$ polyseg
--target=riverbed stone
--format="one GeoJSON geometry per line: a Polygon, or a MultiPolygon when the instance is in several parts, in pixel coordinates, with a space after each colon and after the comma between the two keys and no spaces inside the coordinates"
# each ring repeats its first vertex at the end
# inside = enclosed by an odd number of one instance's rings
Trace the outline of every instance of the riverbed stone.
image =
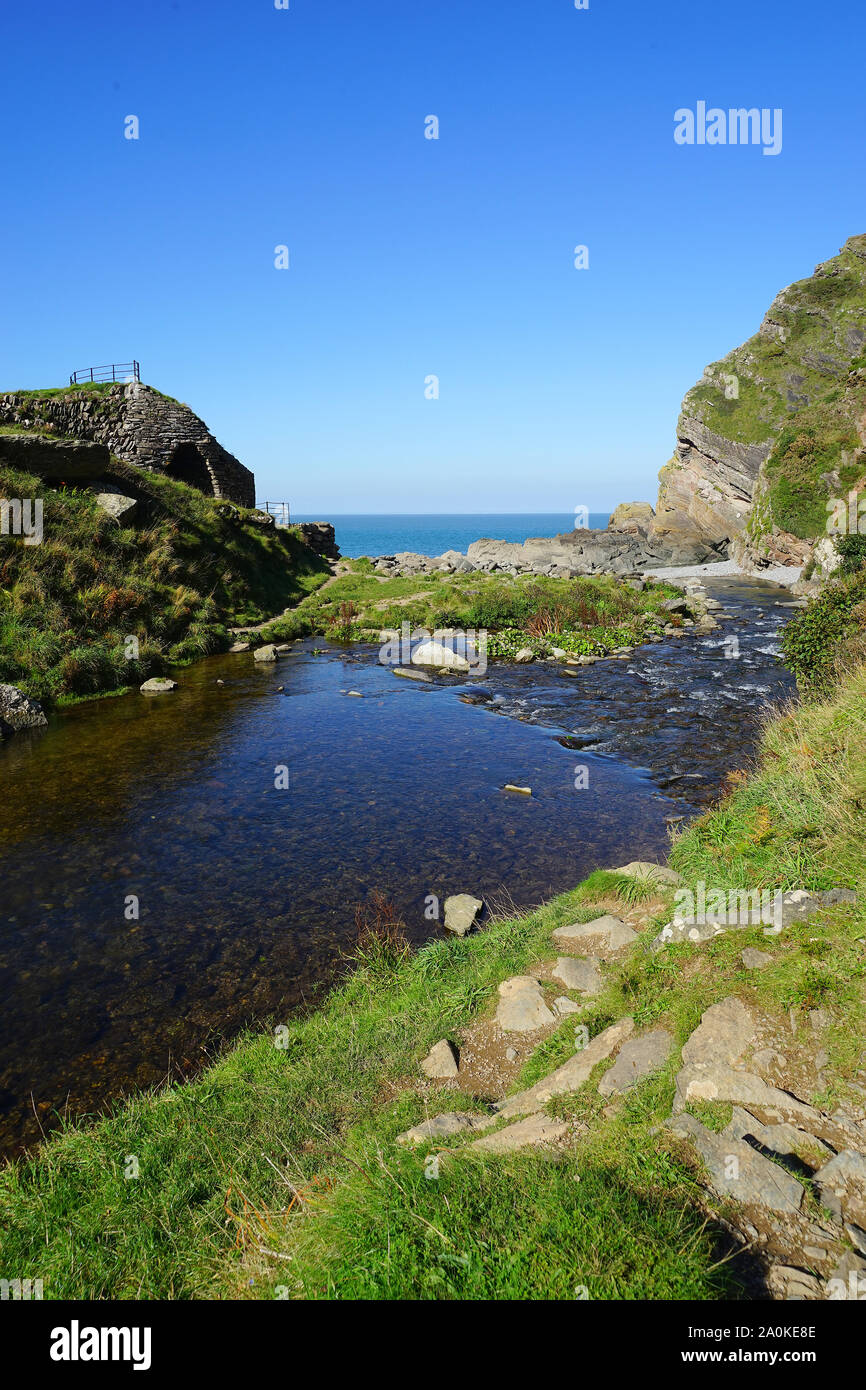
{"type": "Polygon", "coordinates": [[[249,652],[251,648],[251,642],[239,640],[230,645],[229,652],[232,654],[249,652]]]}
{"type": "Polygon", "coordinates": [[[419,643],[413,650],[411,656],[411,665],[424,666],[461,672],[471,670],[471,663],[466,657],[444,643],[430,639],[419,643]]]}
{"type": "Polygon", "coordinates": [[[39,702],[27,696],[15,686],[5,683],[0,683],[0,737],[6,732],[15,732],[47,725],[47,718],[39,702]]]}
{"type": "Polygon", "coordinates": [[[556,1017],[546,1005],[539,981],[531,976],[513,977],[501,983],[499,987],[500,1000],[496,1012],[496,1021],[502,1031],[520,1033],[537,1031],[556,1021],[556,1017]]]}
{"type": "Polygon", "coordinates": [[[144,682],[140,687],[140,693],[147,695],[158,695],[172,692],[178,688],[178,683],[172,679],[155,677],[144,682]]]}
{"type": "Polygon", "coordinates": [[[555,929],[552,935],[554,941],[561,943],[582,943],[591,939],[600,939],[604,946],[611,950],[616,950],[634,943],[638,938],[638,934],[620,919],[608,913],[588,923],[575,923],[555,929]]]}
{"type": "Polygon", "coordinates": [[[254,661],[261,663],[271,663],[277,661],[277,652],[275,644],[266,644],[254,650],[254,661]]]}
{"type": "Polygon", "coordinates": [[[663,1029],[657,1029],[639,1037],[628,1040],[621,1048],[614,1064],[601,1079],[598,1089],[602,1097],[624,1092],[645,1078],[664,1067],[674,1047],[674,1040],[671,1034],[663,1029]]]}
{"type": "Polygon", "coordinates": [[[432,676],[426,671],[418,670],[402,667],[393,668],[393,675],[398,677],[424,683],[432,683],[432,676]]]}
{"type": "Polygon", "coordinates": [[[570,957],[559,957],[552,972],[553,977],[570,989],[592,996],[599,994],[604,985],[595,960],[570,957]]]}
{"type": "Polygon", "coordinates": [[[483,906],[483,901],[468,894],[461,894],[448,897],[445,902],[444,909],[444,925],[447,930],[461,937],[467,935],[476,924],[476,919],[483,906]]]}
{"type": "Polygon", "coordinates": [[[699,1154],[706,1168],[711,1188],[718,1196],[775,1212],[792,1214],[799,1211],[805,1194],[804,1186],[791,1175],[746,1143],[727,1134],[718,1134],[708,1130],[691,1114],[681,1114],[668,1122],[669,1130],[679,1137],[689,1139],[699,1154]]]}
{"type": "Polygon", "coordinates": [[[446,1039],[441,1039],[421,1062],[421,1068],[426,1075],[432,1079],[443,1079],[456,1077],[458,1073],[458,1056],[456,1048],[446,1039]]]}
{"type": "Polygon", "coordinates": [[[514,661],[519,664],[531,663],[534,659],[534,653],[531,647],[524,647],[515,652],[514,661]]]}

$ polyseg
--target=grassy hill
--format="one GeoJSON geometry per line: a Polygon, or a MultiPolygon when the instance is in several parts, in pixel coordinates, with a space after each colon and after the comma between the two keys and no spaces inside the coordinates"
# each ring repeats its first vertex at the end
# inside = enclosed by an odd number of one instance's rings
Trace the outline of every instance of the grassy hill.
{"type": "Polygon", "coordinates": [[[230,641],[228,626],[258,623],[303,598],[327,577],[329,567],[291,530],[263,527],[254,512],[206,497],[184,484],[112,460],[111,481],[140,498],[135,526],[121,526],[99,507],[90,489],[50,485],[31,475],[0,465],[0,497],[44,499],[44,540],[29,547],[20,538],[0,537],[0,681],[10,682],[39,700],[89,695],[137,684],[179,662],[227,648],[230,641]],[[138,656],[130,659],[128,637],[138,640],[138,656]]]}

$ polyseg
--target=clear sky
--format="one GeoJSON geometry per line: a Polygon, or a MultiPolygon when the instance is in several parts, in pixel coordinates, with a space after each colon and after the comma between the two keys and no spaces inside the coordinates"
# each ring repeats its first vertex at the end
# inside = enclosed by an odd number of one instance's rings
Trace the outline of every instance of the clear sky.
{"type": "Polygon", "coordinates": [[[774,293],[866,229],[864,0],[590,0],[586,11],[562,0],[294,0],[282,11],[270,0],[90,0],[85,4],[5,0],[3,19],[0,387],[60,385],[74,368],[138,357],[146,381],[192,405],[220,440],[257,473],[259,497],[289,501],[298,513],[605,510],[620,500],[655,499],[657,470],[671,454],[679,402],[706,365],[755,331],[774,293]],[[673,139],[675,110],[708,106],[783,109],[783,150],[768,157],[759,146],[678,146],[673,139]],[[589,269],[574,269],[574,247],[589,247],[589,269]],[[276,246],[289,246],[290,269],[274,268],[276,246]],[[427,116],[439,117],[439,140],[424,139],[427,116]],[[439,400],[425,399],[425,378],[439,377],[439,400]],[[139,140],[124,138],[128,115],[140,119],[139,140]]]}

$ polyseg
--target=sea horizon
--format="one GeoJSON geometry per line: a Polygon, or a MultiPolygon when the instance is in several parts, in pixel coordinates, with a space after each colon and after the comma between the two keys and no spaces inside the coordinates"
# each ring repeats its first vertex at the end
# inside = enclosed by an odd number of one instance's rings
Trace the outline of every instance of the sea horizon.
{"type": "MultiPolygon", "coordinates": [[[[336,542],[345,558],[393,554],[405,551],[435,557],[450,549],[465,553],[471,542],[484,538],[522,543],[530,537],[555,535],[575,529],[574,512],[422,513],[304,513],[292,514],[292,521],[328,521],[334,525],[336,542]]],[[[611,512],[599,512],[588,515],[590,528],[602,529],[607,526],[611,512]]]]}

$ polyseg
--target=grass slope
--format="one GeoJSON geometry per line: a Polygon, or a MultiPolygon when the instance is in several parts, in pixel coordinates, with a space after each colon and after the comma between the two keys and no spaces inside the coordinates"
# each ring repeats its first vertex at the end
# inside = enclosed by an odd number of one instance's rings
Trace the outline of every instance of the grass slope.
{"type": "Polygon", "coordinates": [[[291,531],[257,527],[243,509],[208,498],[184,484],[113,461],[111,480],[140,498],[141,521],[124,528],[102,511],[88,489],[53,487],[30,475],[0,466],[0,497],[44,499],[44,541],[29,547],[19,538],[0,537],[0,681],[9,681],[40,700],[92,694],[135,684],[175,663],[227,648],[229,624],[256,623],[305,596],[328,576],[327,566],[291,531]],[[129,659],[128,636],[138,638],[139,656],[129,659]]]}
{"type": "MultiPolygon", "coordinates": [[[[0,1176],[0,1277],[43,1278],[46,1297],[534,1298],[715,1299],[741,1296],[749,1274],[738,1259],[728,1261],[722,1228],[702,1206],[691,1162],[657,1126],[670,1112],[676,1061],[635,1089],[611,1115],[591,1083],[550,1107],[581,1128],[577,1146],[560,1156],[458,1157],[443,1164],[438,1181],[426,1178],[423,1155],[403,1153],[392,1144],[397,1133],[429,1114],[436,1099],[419,1081],[418,1061],[434,1042],[490,1012],[499,982],[553,957],[552,928],[640,898],[640,887],[611,873],[595,873],[579,888],[524,916],[500,919],[464,940],[438,938],[413,955],[385,935],[367,935],[352,971],[311,1015],[288,1021],[283,1032],[249,1034],[193,1083],[134,1098],[105,1119],[53,1135],[32,1159],[7,1166],[0,1176]],[[133,1156],[140,1176],[126,1177],[133,1156]]],[[[700,878],[715,888],[851,886],[866,894],[862,845],[866,799],[866,669],[850,672],[830,698],[788,710],[768,726],[756,768],[734,776],[729,796],[676,840],[671,860],[693,888],[700,878]]],[[[864,906],[835,908],[772,939],[756,927],[654,954],[639,951],[605,970],[605,990],[581,1016],[593,1036],[614,1019],[632,1013],[639,1028],[662,1023],[683,1043],[708,1005],[734,992],[789,1025],[791,1014],[820,1006],[828,1016],[825,1105],[842,1096],[859,1065],[864,1023],[864,906]],[[758,973],[744,970],[739,953],[749,944],[773,954],[773,964],[758,973]]],[[[519,1084],[529,1084],[572,1054],[574,1019],[569,1019],[529,1059],[519,1084]]],[[[442,1108],[478,1109],[477,1100],[451,1092],[442,1108]]],[[[656,901],[650,932],[669,917],[670,903],[656,901]]],[[[721,1125],[725,1115],[700,1116],[721,1125]]]]}

